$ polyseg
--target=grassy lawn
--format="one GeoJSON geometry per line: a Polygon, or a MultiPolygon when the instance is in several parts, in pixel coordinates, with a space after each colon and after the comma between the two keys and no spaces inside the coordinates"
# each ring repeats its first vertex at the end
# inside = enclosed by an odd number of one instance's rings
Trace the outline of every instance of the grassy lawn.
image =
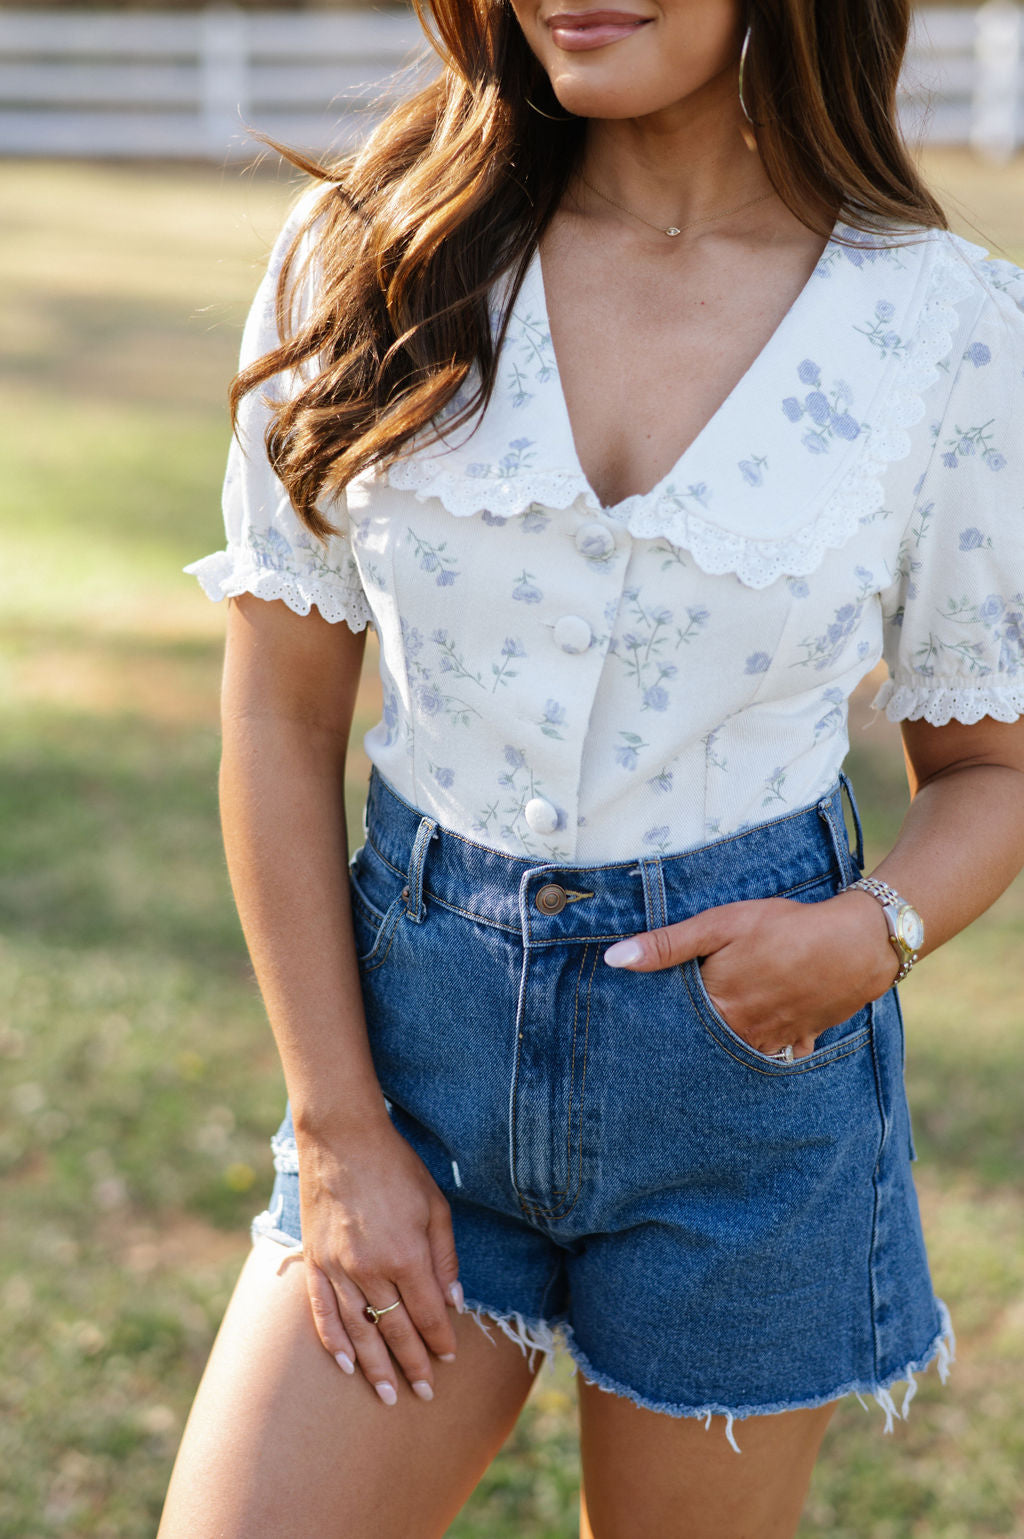
{"type": "MultiPolygon", "coordinates": [[[[0,697],[5,705],[0,765],[0,1351],[0,1536],[141,1539],[153,1534],[177,1437],[271,1172],[267,1140],[281,1109],[281,1079],[230,901],[215,818],[217,688],[222,617],[179,568],[220,543],[218,488],[227,435],[222,402],[247,301],[290,192],[272,176],[160,167],[27,166],[0,164],[3,209],[0,403],[7,447],[0,503],[0,697]]],[[[905,989],[919,1184],[936,1281],[958,1325],[960,1357],[947,1391],[927,1375],[909,1422],[882,1443],[879,1416],[845,1403],[836,1417],[800,1534],[811,1539],[1024,1539],[1024,1199],[1021,1194],[1021,948],[1024,890],[1019,883],[978,925],[922,967],[905,989]]],[[[576,1471],[571,1378],[564,1365],[541,1378],[518,1431],[451,1532],[458,1539],[567,1539],[575,1533],[576,1471]]],[[[1024,260],[1024,169],[997,172],[947,154],[929,165],[962,226],[1024,260]]],[[[897,828],[904,792],[897,734],[858,704],[852,761],[876,855],[897,828]]],[[[365,766],[355,755],[351,796],[356,807],[365,766]]],[[[375,693],[366,685],[361,710],[368,726],[375,693]]]]}

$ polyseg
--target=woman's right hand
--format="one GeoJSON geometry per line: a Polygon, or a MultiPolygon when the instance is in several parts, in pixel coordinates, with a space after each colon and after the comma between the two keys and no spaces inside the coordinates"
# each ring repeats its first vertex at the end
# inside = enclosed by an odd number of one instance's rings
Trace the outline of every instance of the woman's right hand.
{"type": "Polygon", "coordinates": [[[461,1311],[463,1302],[449,1206],[421,1160],[385,1115],[343,1139],[296,1135],[299,1153],[301,1226],[308,1292],[317,1333],[325,1348],[348,1374],[358,1366],[386,1406],[397,1402],[399,1368],[415,1394],[427,1402],[434,1394],[433,1358],[452,1362],[457,1346],[449,1309],[461,1311]],[[366,1303],[383,1310],[397,1299],[402,1301],[373,1324],[363,1313],[366,1303]]]}

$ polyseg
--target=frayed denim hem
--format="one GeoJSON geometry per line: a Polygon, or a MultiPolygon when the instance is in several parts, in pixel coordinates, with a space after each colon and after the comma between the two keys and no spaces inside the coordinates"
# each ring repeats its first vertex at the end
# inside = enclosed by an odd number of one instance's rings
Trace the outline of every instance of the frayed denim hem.
{"type": "Polygon", "coordinates": [[[552,1323],[541,1319],[530,1320],[517,1311],[503,1313],[472,1299],[467,1299],[461,1312],[471,1316],[487,1338],[493,1342],[494,1338],[490,1327],[494,1326],[506,1337],[517,1345],[527,1359],[530,1370],[534,1368],[538,1354],[548,1363],[553,1363],[561,1333],[568,1329],[561,1318],[552,1323]]]}
{"type": "Polygon", "coordinates": [[[575,1342],[570,1326],[563,1327],[567,1351],[586,1382],[601,1390],[624,1398],[641,1408],[673,1417],[703,1419],[708,1430],[715,1416],[724,1416],[726,1439],[737,1453],[741,1452],[734,1433],[734,1423],[751,1417],[781,1414],[791,1410],[817,1408],[853,1394],[867,1411],[865,1395],[872,1396],[885,1414],[884,1434],[892,1434],[896,1420],[905,1419],[918,1387],[915,1375],[924,1371],[934,1360],[941,1383],[946,1384],[955,1355],[955,1338],[947,1306],[938,1300],[941,1328],[922,1357],[907,1364],[881,1384],[857,1381],[843,1385],[823,1395],[795,1401],[733,1407],[717,1404],[700,1407],[688,1407],[666,1402],[654,1402],[594,1369],[575,1342]],[[892,1393],[893,1385],[907,1383],[901,1406],[897,1405],[892,1393]]]}
{"type": "Polygon", "coordinates": [[[262,1237],[284,1247],[288,1255],[301,1255],[303,1250],[301,1242],[280,1227],[280,1221],[283,1215],[284,1197],[280,1196],[272,1207],[255,1216],[250,1227],[251,1238],[254,1242],[262,1237]]]}
{"type": "Polygon", "coordinates": [[[935,1362],[941,1383],[946,1384],[955,1355],[955,1338],[947,1306],[938,1300],[941,1328],[921,1358],[911,1362],[880,1385],[857,1380],[820,1396],[797,1401],[730,1407],[717,1403],[696,1407],[669,1402],[656,1402],[596,1370],[576,1343],[572,1329],[563,1318],[550,1323],[542,1319],[529,1320],[517,1312],[499,1312],[475,1300],[466,1301],[465,1310],[493,1342],[492,1325],[521,1349],[532,1371],[538,1354],[551,1362],[561,1341],[585,1382],[607,1393],[622,1397],[640,1408],[679,1419],[703,1420],[708,1431],[715,1416],[724,1417],[726,1438],[736,1453],[742,1452],[735,1436],[735,1423],[752,1417],[779,1414],[798,1409],[814,1409],[853,1394],[867,1411],[864,1395],[871,1395],[885,1414],[884,1435],[893,1433],[895,1421],[905,1419],[918,1387],[915,1376],[935,1362]],[[907,1383],[900,1407],[892,1394],[894,1384],[907,1383]]]}

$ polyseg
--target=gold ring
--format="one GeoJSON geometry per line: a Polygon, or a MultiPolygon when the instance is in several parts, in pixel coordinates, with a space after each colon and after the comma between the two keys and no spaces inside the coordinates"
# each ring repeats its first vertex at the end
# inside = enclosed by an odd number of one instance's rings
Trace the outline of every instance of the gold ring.
{"type": "Polygon", "coordinates": [[[391,1304],[381,1309],[377,1309],[369,1303],[366,1304],[363,1310],[364,1317],[372,1324],[377,1325],[381,1317],[400,1305],[402,1301],[400,1297],[391,1304]]]}

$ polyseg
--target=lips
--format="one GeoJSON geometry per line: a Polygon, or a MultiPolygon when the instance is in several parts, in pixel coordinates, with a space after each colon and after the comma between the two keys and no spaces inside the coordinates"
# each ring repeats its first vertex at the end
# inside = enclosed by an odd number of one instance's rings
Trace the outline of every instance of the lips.
{"type": "Polygon", "coordinates": [[[647,25],[650,19],[630,12],[607,10],[595,10],[577,13],[556,13],[546,20],[555,45],[566,51],[580,51],[599,48],[627,39],[647,25]]]}

